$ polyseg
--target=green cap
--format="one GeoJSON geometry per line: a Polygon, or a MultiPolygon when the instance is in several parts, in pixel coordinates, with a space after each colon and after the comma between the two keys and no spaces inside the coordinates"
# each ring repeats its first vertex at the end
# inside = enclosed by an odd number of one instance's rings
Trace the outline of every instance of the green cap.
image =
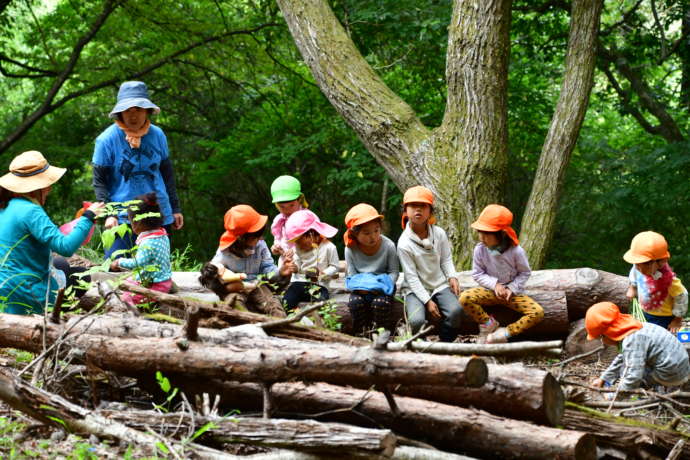
{"type": "Polygon", "coordinates": [[[291,201],[298,199],[301,194],[301,185],[298,179],[288,175],[284,175],[275,179],[271,185],[272,203],[291,201]]]}

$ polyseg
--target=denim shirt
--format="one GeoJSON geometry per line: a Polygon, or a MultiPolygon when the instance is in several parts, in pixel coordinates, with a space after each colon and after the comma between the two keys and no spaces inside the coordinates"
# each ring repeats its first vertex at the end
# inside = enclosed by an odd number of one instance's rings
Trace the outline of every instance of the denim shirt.
{"type": "Polygon", "coordinates": [[[240,257],[227,251],[222,251],[218,250],[211,261],[221,263],[228,269],[235,273],[245,273],[247,276],[246,280],[251,281],[256,280],[258,275],[263,274],[277,273],[278,269],[266,243],[262,238],[256,246],[254,253],[246,257],[240,257]]]}

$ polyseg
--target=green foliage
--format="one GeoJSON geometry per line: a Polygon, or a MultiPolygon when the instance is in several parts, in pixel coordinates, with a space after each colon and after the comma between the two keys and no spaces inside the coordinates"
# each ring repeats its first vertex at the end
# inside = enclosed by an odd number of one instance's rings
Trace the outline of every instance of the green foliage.
{"type": "Polygon", "coordinates": [[[168,412],[173,399],[178,395],[179,389],[171,386],[169,379],[164,376],[160,371],[156,371],[156,380],[158,384],[161,389],[167,396],[164,402],[160,405],[154,404],[155,408],[163,412],[168,412]]]}
{"type": "Polygon", "coordinates": [[[341,317],[337,313],[337,307],[335,303],[330,302],[326,302],[324,306],[319,309],[319,313],[322,318],[327,329],[335,331],[339,331],[342,327],[341,317]]]}

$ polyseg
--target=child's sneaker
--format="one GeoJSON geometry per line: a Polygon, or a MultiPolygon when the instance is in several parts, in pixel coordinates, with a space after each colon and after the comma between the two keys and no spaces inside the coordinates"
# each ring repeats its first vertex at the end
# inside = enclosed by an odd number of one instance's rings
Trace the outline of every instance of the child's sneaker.
{"type": "Polygon", "coordinates": [[[490,319],[487,323],[479,325],[479,334],[476,343],[481,344],[486,343],[488,335],[493,332],[499,327],[499,323],[490,315],[490,319]]]}
{"type": "Polygon", "coordinates": [[[493,332],[488,335],[486,339],[486,343],[490,344],[503,343],[507,343],[509,335],[506,328],[500,327],[493,332]]]}

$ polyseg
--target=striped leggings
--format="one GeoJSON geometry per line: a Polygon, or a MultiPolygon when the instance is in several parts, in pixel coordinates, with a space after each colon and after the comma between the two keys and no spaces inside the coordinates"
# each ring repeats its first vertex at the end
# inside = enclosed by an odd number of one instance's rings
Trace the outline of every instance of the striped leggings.
{"type": "Polygon", "coordinates": [[[537,324],[543,319],[544,315],[543,308],[531,298],[525,295],[515,295],[507,302],[503,299],[499,299],[493,291],[482,287],[478,287],[463,291],[460,296],[460,302],[464,311],[468,313],[478,324],[485,324],[490,318],[483,308],[483,306],[496,305],[502,305],[523,314],[521,318],[507,326],[507,330],[511,336],[517,335],[537,324]]]}

